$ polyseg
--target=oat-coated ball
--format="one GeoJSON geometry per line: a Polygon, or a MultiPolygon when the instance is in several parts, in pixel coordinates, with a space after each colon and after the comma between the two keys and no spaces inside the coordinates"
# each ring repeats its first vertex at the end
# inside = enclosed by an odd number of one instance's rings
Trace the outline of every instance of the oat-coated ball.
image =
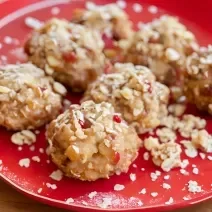
{"type": "Polygon", "coordinates": [[[69,109],[52,121],[47,130],[47,138],[50,144],[50,154],[53,162],[64,172],[66,176],[76,178],[85,181],[94,181],[101,178],[108,178],[114,174],[119,174],[122,172],[127,172],[130,165],[136,159],[141,142],[134,129],[126,124],[121,115],[114,112],[114,109],[111,104],[104,102],[96,105],[93,101],[87,101],[79,105],[71,105],[69,109]]]}
{"type": "Polygon", "coordinates": [[[75,91],[84,91],[89,83],[96,79],[97,76],[102,74],[105,66],[105,57],[103,53],[104,43],[100,35],[97,31],[91,30],[84,26],[71,23],[65,20],[51,19],[41,28],[33,32],[25,46],[25,50],[28,55],[29,61],[41,68],[45,70],[47,74],[52,76],[57,80],[71,87],[75,91]]]}
{"type": "Polygon", "coordinates": [[[0,125],[10,130],[16,130],[33,129],[37,128],[54,119],[59,113],[62,107],[62,95],[66,95],[66,89],[60,83],[56,82],[50,77],[45,76],[44,71],[38,68],[31,64],[21,64],[19,65],[12,65],[0,66],[0,125]]]}
{"type": "Polygon", "coordinates": [[[73,14],[73,18],[72,21],[89,27],[90,28],[100,31],[101,33],[105,33],[107,35],[116,39],[125,39],[130,38],[133,34],[132,26],[132,22],[129,20],[128,16],[125,11],[124,11],[115,4],[106,4],[108,5],[101,6],[93,5],[93,7],[87,9],[76,9],[73,14]]]}
{"type": "Polygon", "coordinates": [[[160,83],[155,81],[155,77],[149,69],[143,66],[135,66],[130,63],[123,64],[119,63],[116,63],[111,74],[106,74],[101,76],[94,82],[89,86],[86,92],[82,101],[88,100],[92,100],[97,103],[104,102],[110,102],[114,107],[117,112],[122,113],[123,117],[128,123],[136,128],[137,132],[142,133],[149,129],[152,129],[156,127],[160,124],[160,120],[163,116],[167,115],[167,105],[169,97],[169,89],[164,85],[160,83]]]}
{"type": "Polygon", "coordinates": [[[144,65],[149,67],[153,72],[156,76],[159,81],[168,85],[176,84],[175,83],[183,80],[183,72],[185,68],[185,59],[194,51],[198,50],[198,45],[195,37],[184,25],[179,22],[177,18],[170,16],[165,15],[160,18],[153,21],[145,25],[142,29],[135,33],[131,39],[120,41],[119,45],[124,51],[124,60],[127,62],[131,62],[137,65],[144,65]]]}
{"type": "Polygon", "coordinates": [[[202,49],[197,52],[193,53],[190,57],[189,56],[186,62],[186,68],[185,79],[184,90],[185,94],[190,102],[193,103],[201,110],[208,111],[212,116],[212,46],[210,46],[206,49],[202,49]]]}

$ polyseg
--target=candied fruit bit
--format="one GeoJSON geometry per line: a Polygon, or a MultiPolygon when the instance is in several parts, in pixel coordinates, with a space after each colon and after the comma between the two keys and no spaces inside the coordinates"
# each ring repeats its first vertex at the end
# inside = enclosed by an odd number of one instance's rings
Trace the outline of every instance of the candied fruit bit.
{"type": "Polygon", "coordinates": [[[118,115],[114,115],[113,117],[113,121],[118,122],[116,123],[121,123],[121,119],[118,115]]]}
{"type": "Polygon", "coordinates": [[[111,73],[112,67],[111,63],[107,63],[109,64],[106,64],[104,69],[104,73],[107,74],[111,73]]]}
{"type": "Polygon", "coordinates": [[[117,164],[120,160],[120,153],[119,152],[115,152],[114,157],[114,163],[117,164]]]}
{"type": "Polygon", "coordinates": [[[67,52],[63,54],[63,57],[65,61],[70,62],[75,62],[77,59],[76,53],[74,52],[67,52]]]}
{"type": "Polygon", "coordinates": [[[80,123],[81,128],[85,129],[85,122],[81,120],[79,120],[79,125],[80,123]]]}
{"type": "Polygon", "coordinates": [[[144,83],[147,85],[148,85],[148,87],[147,91],[150,93],[152,93],[152,87],[151,83],[147,81],[147,82],[144,83]]]}

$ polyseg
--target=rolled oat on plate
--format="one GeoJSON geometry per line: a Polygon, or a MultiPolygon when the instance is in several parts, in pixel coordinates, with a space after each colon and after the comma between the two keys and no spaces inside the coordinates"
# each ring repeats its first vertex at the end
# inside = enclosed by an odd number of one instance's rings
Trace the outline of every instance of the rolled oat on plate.
{"type": "Polygon", "coordinates": [[[116,63],[112,71],[113,73],[105,75],[100,76],[96,81],[91,84],[86,92],[82,101],[88,100],[92,100],[97,103],[104,102],[110,102],[114,107],[116,112],[122,113],[124,119],[132,126],[136,128],[137,132],[142,133],[150,129],[152,129],[160,125],[160,119],[167,115],[167,107],[169,96],[169,89],[164,85],[160,83],[155,81],[155,77],[149,69],[143,66],[135,66],[130,63],[120,64],[122,63],[116,63]]]}
{"type": "Polygon", "coordinates": [[[25,45],[25,50],[28,56],[29,61],[41,68],[44,69],[46,73],[62,83],[63,83],[71,87],[73,91],[84,91],[89,83],[95,80],[97,77],[103,73],[105,66],[105,57],[103,53],[104,43],[99,32],[91,30],[84,26],[76,24],[70,23],[67,21],[54,18],[48,21],[40,28],[33,32],[29,39],[25,45]]]}
{"type": "Polygon", "coordinates": [[[0,66],[0,125],[10,130],[14,130],[35,129],[41,126],[54,119],[59,113],[62,107],[62,95],[66,95],[66,89],[59,83],[54,81],[53,78],[45,76],[44,71],[38,68],[31,64],[21,64],[19,65],[12,65],[0,66]]]}
{"type": "Polygon", "coordinates": [[[108,178],[112,175],[128,171],[129,167],[138,155],[138,151],[142,144],[134,129],[125,122],[120,114],[115,113],[113,106],[109,103],[104,102],[96,105],[93,101],[86,101],[79,105],[71,105],[69,109],[52,121],[47,130],[47,138],[50,144],[50,154],[53,162],[63,171],[66,176],[76,178],[85,181],[94,181],[101,178],[108,178]]]}

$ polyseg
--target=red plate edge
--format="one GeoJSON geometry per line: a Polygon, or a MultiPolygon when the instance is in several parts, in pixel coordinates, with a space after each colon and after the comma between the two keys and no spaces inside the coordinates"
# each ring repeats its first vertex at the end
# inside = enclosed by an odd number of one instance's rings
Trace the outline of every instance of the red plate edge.
{"type": "MultiPolygon", "coordinates": [[[[211,15],[208,8],[212,8],[212,1],[205,0],[205,4],[199,4],[199,1],[192,1],[192,10],[188,10],[190,5],[189,0],[172,0],[172,4],[167,4],[168,0],[155,1],[147,0],[143,0],[142,3],[150,3],[156,5],[169,11],[175,13],[179,14],[179,16],[185,17],[189,20],[194,21],[200,25],[206,30],[212,32],[212,26],[210,22],[211,15]],[[199,14],[196,12],[201,11],[205,11],[204,12],[198,21],[192,18],[194,13],[199,14]],[[183,3],[184,11],[179,6],[180,2],[183,3]]],[[[91,207],[88,207],[81,205],[72,204],[68,205],[64,202],[41,196],[34,193],[29,192],[22,188],[18,186],[10,180],[1,174],[0,173],[0,178],[4,180],[7,183],[13,186],[16,190],[35,200],[39,200],[40,202],[54,206],[60,207],[66,209],[71,209],[79,211],[99,211],[91,207]]],[[[170,210],[181,207],[185,207],[194,204],[198,203],[211,198],[212,196],[211,194],[204,194],[203,196],[184,202],[173,205],[160,206],[160,207],[155,206],[150,208],[143,206],[142,210],[144,210],[148,212],[152,212],[156,209],[165,211],[170,210]]],[[[3,3],[0,3],[0,7],[4,5],[4,9],[3,13],[0,8],[0,18],[1,18],[22,7],[39,1],[35,0],[24,0],[20,1],[14,0],[3,0],[3,3]]],[[[139,208],[129,208],[127,209],[116,209],[116,211],[139,211],[139,208]]],[[[101,211],[110,211],[110,209],[101,209],[101,211]]]]}
{"type": "MultiPolygon", "coordinates": [[[[7,178],[0,173],[0,179],[1,179],[6,183],[11,186],[18,191],[28,197],[29,197],[34,200],[41,202],[48,205],[69,210],[71,209],[84,212],[103,211],[111,211],[111,209],[110,208],[106,209],[101,208],[100,210],[90,207],[82,205],[77,205],[73,203],[69,204],[66,203],[62,201],[60,201],[45,197],[39,195],[28,191],[24,189],[17,185],[7,178]]],[[[136,208],[118,209],[112,210],[117,212],[122,211],[124,212],[129,211],[139,211],[141,210],[147,212],[155,212],[155,209],[162,211],[166,211],[173,210],[179,208],[184,208],[202,202],[211,198],[212,198],[212,194],[204,194],[203,196],[186,201],[181,201],[183,202],[173,205],[169,205],[159,206],[155,205],[154,207],[147,207],[143,206],[142,209],[136,208]]]]}

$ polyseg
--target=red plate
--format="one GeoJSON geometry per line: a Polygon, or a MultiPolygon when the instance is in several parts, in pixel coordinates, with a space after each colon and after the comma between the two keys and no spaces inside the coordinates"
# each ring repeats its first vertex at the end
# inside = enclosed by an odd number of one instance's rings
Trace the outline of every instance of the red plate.
{"type": "MultiPolygon", "coordinates": [[[[37,137],[37,141],[34,151],[30,151],[29,146],[24,146],[22,151],[19,151],[17,147],[9,141],[12,133],[0,128],[0,158],[3,162],[0,170],[0,177],[21,192],[32,198],[47,204],[71,210],[84,211],[142,211],[155,211],[167,210],[187,206],[204,200],[212,197],[211,185],[212,167],[211,161],[207,159],[203,160],[199,157],[189,160],[190,164],[187,169],[190,173],[188,177],[181,174],[178,169],[174,170],[169,173],[170,179],[164,181],[164,177],[168,173],[162,173],[158,180],[152,182],[150,178],[150,173],[155,171],[156,167],[149,161],[144,161],[142,155],[142,149],[139,158],[135,161],[135,165],[131,167],[128,174],[123,174],[120,176],[114,176],[107,180],[101,180],[91,183],[65,178],[58,182],[51,179],[49,176],[56,168],[52,163],[48,164],[48,157],[40,148],[46,149],[46,143],[44,133],[44,129],[40,129],[41,133],[37,137]],[[191,194],[187,190],[187,184],[189,180],[197,181],[202,187],[202,193],[191,194]],[[41,159],[40,163],[32,161],[29,168],[23,168],[19,166],[19,160],[25,158],[31,158],[38,155],[41,159]],[[107,209],[100,209],[98,205],[104,197],[108,197],[112,198],[112,206],[107,209]],[[123,191],[114,191],[114,185],[118,183],[126,186],[123,191]],[[199,170],[199,174],[195,176],[192,172],[192,164],[195,164],[199,170]],[[161,187],[163,181],[171,185],[171,189],[166,190],[161,187]],[[132,182],[129,177],[130,173],[135,173],[137,177],[136,181],[132,182]],[[58,188],[54,190],[46,186],[46,183],[55,184],[58,188]],[[94,191],[98,194],[92,199],[88,198],[88,194],[94,191]],[[68,204],[64,201],[70,197],[74,199],[74,203],[68,204]],[[168,205],[164,204],[170,199],[171,196],[174,200],[172,204],[168,205]],[[142,188],[146,188],[146,194],[139,194],[142,188]],[[159,196],[155,197],[150,196],[152,192],[157,192],[159,196]],[[183,201],[183,197],[188,197],[187,201],[183,201]],[[142,201],[143,205],[139,207],[139,201],[142,201]],[[42,188],[42,192],[38,193],[39,188],[42,188]],[[145,172],[140,169],[145,167],[145,172]]],[[[28,15],[43,21],[52,17],[51,9],[56,6],[60,9],[60,13],[56,16],[70,19],[73,8],[84,6],[84,1],[55,0],[53,1],[33,0],[11,1],[4,0],[0,5],[0,40],[2,47],[0,50],[0,58],[2,63],[10,63],[22,60],[22,58],[17,58],[21,51],[21,46],[30,30],[23,22],[28,15]],[[11,44],[5,44],[5,36],[9,36],[17,39],[11,44]],[[19,45],[17,41],[21,41],[19,45]]],[[[142,7],[142,11],[136,14],[133,9],[134,1],[127,2],[127,6],[126,10],[136,25],[140,21],[149,21],[158,16],[169,13],[179,15],[190,30],[194,32],[202,45],[208,45],[212,34],[210,9],[212,6],[212,2],[204,1],[205,3],[197,1],[193,1],[190,7],[190,1],[168,0],[159,1],[141,0],[142,7]],[[167,11],[155,8],[151,9],[149,6],[154,3],[158,6],[167,10],[167,11]]],[[[204,116],[207,121],[207,129],[211,134],[212,130],[212,122],[211,117],[204,116]]],[[[70,99],[73,102],[77,102],[79,98],[73,95],[70,99]]],[[[95,3],[109,3],[109,1],[103,1],[99,0],[95,3]]],[[[196,110],[189,107],[189,113],[196,110]]]]}

